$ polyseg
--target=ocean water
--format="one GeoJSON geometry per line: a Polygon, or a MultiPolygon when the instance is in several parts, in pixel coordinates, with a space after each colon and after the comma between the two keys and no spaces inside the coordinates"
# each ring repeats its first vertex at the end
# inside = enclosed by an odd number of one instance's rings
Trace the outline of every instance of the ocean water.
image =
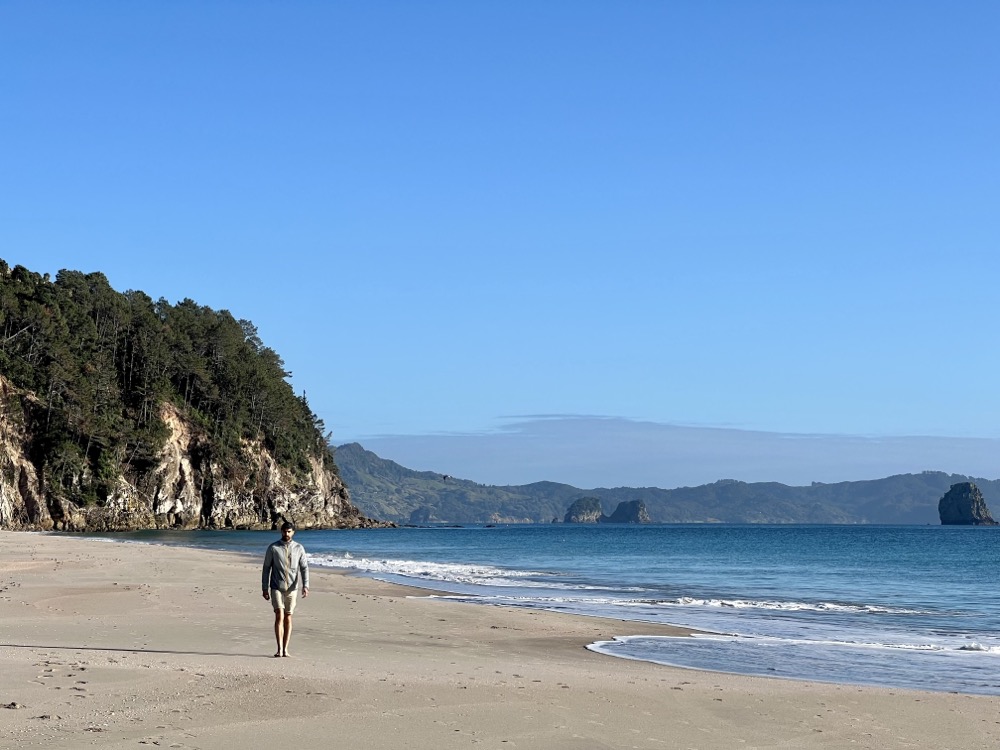
{"type": "MultiPolygon", "coordinates": [[[[447,528],[443,527],[297,532],[313,566],[338,568],[426,589],[428,595],[475,605],[505,605],[632,620],[620,629],[626,636],[588,646],[599,653],[696,669],[830,682],[1000,695],[1000,528],[917,526],[835,526],[689,525],[639,526],[553,524],[447,528]],[[691,639],[644,636],[643,622],[688,626],[707,633],[691,639]]],[[[115,540],[223,549],[260,556],[276,532],[143,532],[109,536],[115,540]]]]}

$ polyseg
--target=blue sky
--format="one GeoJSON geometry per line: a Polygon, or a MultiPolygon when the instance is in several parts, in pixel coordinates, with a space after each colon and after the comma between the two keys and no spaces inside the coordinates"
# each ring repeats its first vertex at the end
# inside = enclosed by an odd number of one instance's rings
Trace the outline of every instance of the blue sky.
{"type": "MultiPolygon", "coordinates": [[[[114,286],[176,301],[186,298],[253,320],[340,443],[355,439],[390,458],[483,481],[582,480],[602,443],[597,425],[615,423],[615,450],[649,443],[647,424],[700,428],[704,476],[748,478],[766,469],[775,480],[875,477],[901,467],[873,450],[860,465],[844,451],[842,436],[963,438],[1000,457],[996,330],[1000,187],[999,6],[994,3],[856,2],[95,2],[0,2],[0,258],[41,272],[102,270],[114,286]],[[762,447],[768,434],[830,436],[827,460],[774,453],[750,467],[718,447],[734,432],[762,447]],[[532,462],[496,449],[496,436],[534,446],[532,462]]],[[[939,469],[971,473],[981,460],[941,439],[942,453],[915,453],[903,470],[939,469]]],[[[661,486],[690,483],[692,459],[664,440],[649,458],[661,486]]],[[[637,468],[607,466],[608,484],[639,484],[637,468]]]]}

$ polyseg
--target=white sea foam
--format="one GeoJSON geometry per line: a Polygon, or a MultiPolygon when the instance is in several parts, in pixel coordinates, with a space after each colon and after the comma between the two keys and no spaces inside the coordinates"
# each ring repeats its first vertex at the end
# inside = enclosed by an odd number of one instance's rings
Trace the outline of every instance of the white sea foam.
{"type": "Polygon", "coordinates": [[[1000,654],[1000,646],[990,646],[978,643],[971,643],[965,645],[959,646],[958,650],[962,651],[977,652],[983,652],[995,654],[1000,654]]]}
{"type": "Polygon", "coordinates": [[[896,651],[947,653],[970,652],[1000,655],[1000,646],[989,646],[977,643],[962,645],[953,643],[899,642],[885,642],[842,640],[819,640],[765,636],[731,635],[696,633],[689,636],[650,636],[646,635],[616,636],[611,640],[594,642],[586,647],[591,650],[609,655],[642,660],[646,658],[633,651],[616,651],[615,647],[637,644],[641,647],[636,651],[643,651],[642,647],[660,643],[679,646],[686,644],[713,642],[729,644],[741,644],[747,647],[762,646],[793,646],[820,649],[862,649],[896,651]]]}
{"type": "Polygon", "coordinates": [[[450,563],[438,563],[415,560],[356,558],[350,556],[310,555],[308,559],[311,565],[360,571],[365,573],[408,577],[419,581],[490,586],[523,587],[558,586],[558,583],[542,583],[528,579],[546,576],[542,572],[506,569],[485,565],[450,563]]]}
{"type": "Polygon", "coordinates": [[[613,606],[621,604],[621,600],[611,598],[593,597],[529,596],[513,596],[509,595],[501,596],[449,594],[438,594],[428,597],[475,603],[494,604],[516,606],[553,607],[570,604],[584,604],[595,607],[604,606],[613,606]]]}
{"type": "MultiPolygon", "coordinates": [[[[660,608],[677,609],[686,608],[767,610],[786,611],[803,611],[916,615],[929,613],[920,610],[886,607],[878,605],[794,602],[743,600],[700,599],[688,597],[680,597],[676,599],[641,599],[617,597],[604,597],[580,594],[576,596],[507,596],[497,597],[483,596],[474,598],[485,600],[498,600],[517,605],[534,605],[538,606],[576,604],[582,605],[656,609],[660,608]]],[[[540,583],[541,587],[556,588],[558,584],[540,583]]],[[[580,591],[596,589],[574,586],[569,588],[580,591]]],[[[516,582],[520,587],[524,582],[516,582]]]]}
{"type": "MultiPolygon", "coordinates": [[[[342,555],[308,555],[309,564],[317,566],[353,570],[374,575],[390,576],[408,578],[416,582],[445,584],[454,583],[473,586],[588,591],[608,591],[607,587],[595,585],[568,583],[558,580],[554,574],[539,571],[502,568],[494,566],[459,563],[439,563],[420,560],[398,559],[355,558],[349,552],[342,555]]],[[[637,587],[623,587],[615,590],[636,593],[647,590],[637,587]]]]}
{"type": "MultiPolygon", "coordinates": [[[[161,541],[156,541],[142,540],[114,537],[86,537],[81,537],[82,541],[101,543],[150,546],[163,547],[174,546],[161,541]]],[[[48,532],[37,532],[40,533],[50,533],[48,532]]]]}
{"type": "Polygon", "coordinates": [[[690,597],[680,597],[676,599],[661,600],[636,601],[635,604],[644,604],[670,606],[699,607],[796,611],[805,611],[892,614],[929,614],[925,611],[906,608],[896,608],[878,605],[864,604],[847,604],[827,602],[810,602],[728,599],[702,599],[690,597]]]}
{"type": "Polygon", "coordinates": [[[929,612],[908,608],[897,608],[879,605],[767,600],[679,597],[671,599],[645,599],[628,597],[645,589],[637,587],[621,587],[614,590],[623,596],[612,598],[597,597],[585,592],[607,592],[609,588],[590,584],[564,583],[551,574],[538,571],[501,568],[495,566],[453,563],[438,563],[420,560],[399,559],[355,558],[349,552],[341,555],[309,555],[310,563],[317,566],[354,570],[370,574],[409,578],[415,582],[510,588],[535,589],[539,588],[582,592],[578,597],[535,599],[514,597],[510,603],[525,605],[532,603],[536,605],[578,603],[598,606],[738,610],[764,610],[794,612],[835,612],[853,614],[923,615],[929,612]]]}

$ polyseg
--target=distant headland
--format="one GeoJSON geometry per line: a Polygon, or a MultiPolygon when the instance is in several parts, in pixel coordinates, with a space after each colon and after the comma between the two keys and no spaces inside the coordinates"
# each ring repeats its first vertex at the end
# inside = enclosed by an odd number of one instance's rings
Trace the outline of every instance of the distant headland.
{"type": "Polygon", "coordinates": [[[956,483],[974,481],[985,497],[1000,497],[1000,481],[932,471],[890,476],[883,479],[791,486],[774,482],[750,483],[728,479],[700,486],[669,489],[651,487],[581,488],[552,481],[510,486],[484,485],[442,473],[412,470],[378,456],[355,442],[339,446],[335,453],[341,475],[350,487],[354,502],[368,515],[401,523],[548,523],[564,521],[575,502],[588,498],[581,513],[574,512],[570,521],[593,522],[612,517],[621,503],[640,502],[649,523],[939,524],[938,501],[956,483]]]}

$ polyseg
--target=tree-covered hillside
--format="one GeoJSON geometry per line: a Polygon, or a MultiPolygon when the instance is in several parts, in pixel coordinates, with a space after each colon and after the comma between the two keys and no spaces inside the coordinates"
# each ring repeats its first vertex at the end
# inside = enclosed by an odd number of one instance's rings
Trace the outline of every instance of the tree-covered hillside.
{"type": "Polygon", "coordinates": [[[484,485],[438,473],[414,471],[379,457],[355,442],[337,447],[336,456],[342,477],[352,492],[352,497],[360,496],[364,500],[357,505],[367,515],[400,523],[448,523],[549,522],[564,515],[566,506],[579,491],[567,485],[544,482],[523,487],[497,487],[484,485]]]}
{"type": "Polygon", "coordinates": [[[31,460],[45,478],[47,490],[82,506],[104,501],[116,476],[123,471],[146,472],[154,463],[169,433],[161,418],[162,404],[169,402],[210,437],[211,460],[236,471],[242,440],[258,440],[284,467],[308,472],[308,457],[320,457],[327,469],[335,469],[322,422],[311,412],[305,397],[293,394],[281,357],[262,343],[253,324],[186,299],[174,306],[163,299],[155,301],[141,291],[116,292],[103,274],[63,270],[53,279],[0,260],[0,373],[26,394],[21,400],[21,413],[7,416],[29,425],[31,460]]]}

